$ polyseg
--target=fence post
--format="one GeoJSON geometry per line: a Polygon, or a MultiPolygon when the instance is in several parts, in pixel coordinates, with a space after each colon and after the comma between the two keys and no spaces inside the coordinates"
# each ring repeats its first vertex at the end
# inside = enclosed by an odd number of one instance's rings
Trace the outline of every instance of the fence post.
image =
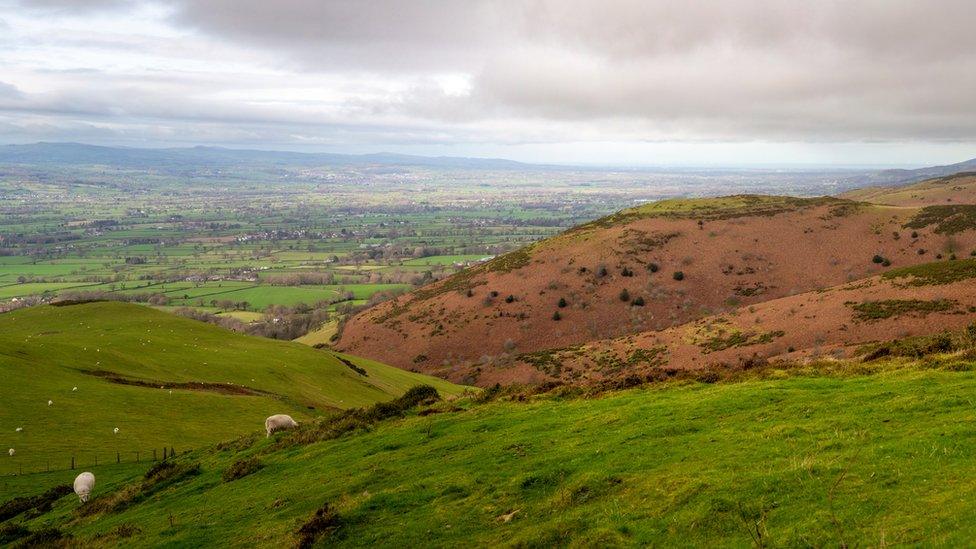
{"type": "Polygon", "coordinates": [[[167,455],[167,449],[165,446],[163,449],[163,458],[164,462],[166,460],[168,456],[167,455]]]}
{"type": "Polygon", "coordinates": [[[72,456],[71,459],[71,470],[74,470],[75,468],[75,456],[72,456]]]}
{"type": "Polygon", "coordinates": [[[139,452],[137,451],[135,452],[136,456],[136,462],[139,462],[139,452]]]}
{"type": "Polygon", "coordinates": [[[117,464],[121,463],[120,462],[120,454],[117,450],[117,464]]]}
{"type": "Polygon", "coordinates": [[[97,466],[98,464],[98,459],[97,454],[94,459],[94,465],[97,466]]]}
{"type": "Polygon", "coordinates": [[[153,461],[156,461],[157,459],[156,449],[153,449],[153,461]]]}

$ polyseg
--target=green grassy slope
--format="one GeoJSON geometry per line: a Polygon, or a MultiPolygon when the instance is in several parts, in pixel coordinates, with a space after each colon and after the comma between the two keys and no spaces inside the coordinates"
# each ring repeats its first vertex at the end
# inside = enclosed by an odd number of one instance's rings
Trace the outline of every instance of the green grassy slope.
{"type": "MultiPolygon", "coordinates": [[[[549,546],[573,543],[583,546],[716,546],[940,544],[967,545],[976,535],[976,501],[970,496],[976,485],[976,425],[972,397],[976,388],[976,371],[949,371],[934,362],[875,368],[867,375],[768,376],[763,380],[716,384],[678,383],[613,393],[597,398],[564,399],[552,396],[478,404],[463,400],[439,406],[445,412],[384,421],[371,430],[317,443],[274,448],[275,441],[258,438],[251,448],[198,451],[177,460],[181,465],[199,463],[201,473],[178,480],[117,511],[83,517],[75,497],[64,497],[49,513],[24,524],[35,531],[53,525],[83,541],[108,545],[118,540],[97,537],[125,525],[137,528],[126,545],[288,546],[297,543],[299,530],[326,501],[336,510],[333,526],[318,543],[357,546],[549,546]],[[235,461],[255,455],[264,467],[250,475],[227,483],[220,476],[235,461]]],[[[111,498],[113,489],[142,476],[105,473],[96,498],[111,498]]],[[[952,370],[964,369],[956,356],[952,370]]]]}
{"type": "Polygon", "coordinates": [[[90,303],[60,307],[46,306],[25,309],[0,316],[0,449],[0,474],[68,466],[73,454],[81,464],[91,464],[97,455],[100,460],[134,459],[137,450],[144,458],[152,448],[172,447],[182,450],[260,428],[267,414],[290,413],[300,421],[332,409],[356,407],[390,399],[423,382],[453,394],[462,389],[449,383],[366,360],[313,349],[303,345],[246,336],[137,305],[118,303],[90,303]],[[150,386],[118,384],[84,371],[106,371],[150,386]],[[192,382],[214,384],[197,389],[175,384],[192,382]],[[366,372],[364,376],[340,361],[340,356],[366,372]],[[7,455],[8,447],[17,450],[13,458],[7,455]],[[227,394],[229,390],[254,394],[227,394]]]}

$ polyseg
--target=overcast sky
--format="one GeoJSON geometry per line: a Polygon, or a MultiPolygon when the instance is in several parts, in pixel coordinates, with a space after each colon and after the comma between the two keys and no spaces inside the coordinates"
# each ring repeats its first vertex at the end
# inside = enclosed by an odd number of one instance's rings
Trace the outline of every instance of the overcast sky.
{"type": "Polygon", "coordinates": [[[171,0],[0,0],[0,142],[66,141],[143,146],[221,145],[236,147],[348,152],[396,151],[409,153],[507,157],[525,161],[638,165],[852,164],[873,165],[922,165],[976,158],[976,3],[971,0],[752,1],[748,0],[496,0],[171,0]]]}

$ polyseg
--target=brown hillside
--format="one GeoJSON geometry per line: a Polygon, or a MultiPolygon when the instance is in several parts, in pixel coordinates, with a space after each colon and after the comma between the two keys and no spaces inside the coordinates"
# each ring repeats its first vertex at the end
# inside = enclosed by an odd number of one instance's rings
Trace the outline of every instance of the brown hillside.
{"type": "Polygon", "coordinates": [[[949,176],[931,179],[907,186],[895,187],[875,187],[855,190],[841,195],[841,198],[878,204],[902,206],[925,206],[959,204],[976,204],[976,172],[965,172],[949,176]]]}
{"type": "Polygon", "coordinates": [[[402,367],[470,383],[538,379],[538,369],[502,367],[515,355],[676,326],[723,311],[867,277],[895,267],[933,261],[937,254],[967,254],[976,247],[976,206],[962,212],[873,205],[834,198],[805,199],[781,197],[739,196],[713,199],[663,201],[620,212],[478,266],[361,313],[349,321],[338,344],[340,349],[402,367]],[[871,261],[876,256],[889,260],[893,267],[871,261]],[[676,281],[674,273],[681,271],[685,277],[676,281]]]}
{"type": "Polygon", "coordinates": [[[884,274],[830,288],[777,299],[697,320],[688,324],[657,332],[650,332],[563,349],[540,351],[514,357],[510,370],[527,380],[558,379],[568,381],[586,381],[624,377],[631,374],[648,375],[656,369],[692,369],[718,364],[737,364],[755,357],[766,359],[849,358],[868,344],[962,328],[976,319],[976,260],[969,259],[928,264],[889,271],[884,274]]]}

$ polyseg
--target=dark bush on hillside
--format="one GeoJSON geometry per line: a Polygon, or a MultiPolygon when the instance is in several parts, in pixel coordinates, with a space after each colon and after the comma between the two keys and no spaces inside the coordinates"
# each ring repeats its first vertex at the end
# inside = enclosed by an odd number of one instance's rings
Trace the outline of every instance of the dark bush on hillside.
{"type": "Polygon", "coordinates": [[[247,458],[235,461],[230,467],[223,472],[222,476],[223,482],[230,482],[244,477],[254,473],[264,467],[256,457],[247,458]]]}
{"type": "Polygon", "coordinates": [[[634,299],[631,303],[633,306],[637,306],[641,307],[645,305],[645,300],[641,297],[639,296],[635,298],[634,299]]]}
{"type": "Polygon", "coordinates": [[[19,524],[11,524],[13,523],[0,526],[0,545],[5,546],[30,535],[31,531],[19,524]]]}
{"type": "Polygon", "coordinates": [[[607,276],[608,272],[606,268],[606,267],[601,265],[597,270],[597,276],[602,278],[603,277],[607,276]]]}
{"type": "Polygon", "coordinates": [[[59,528],[52,527],[32,532],[23,528],[27,533],[25,537],[22,537],[15,547],[22,548],[42,548],[61,547],[68,546],[71,535],[63,532],[59,528]]]}
{"type": "Polygon", "coordinates": [[[890,260],[886,258],[882,263],[881,265],[885,267],[889,267],[892,264],[890,260]]]}
{"type": "Polygon", "coordinates": [[[914,238],[918,238],[919,235],[916,230],[911,233],[911,237],[914,238]]]}
{"type": "Polygon", "coordinates": [[[506,303],[512,303],[516,300],[514,295],[508,295],[505,300],[506,303]]]}
{"type": "Polygon", "coordinates": [[[552,315],[552,320],[557,321],[561,320],[561,316],[558,310],[552,315]]]}
{"type": "Polygon", "coordinates": [[[285,436],[279,439],[274,448],[278,448],[301,444],[309,444],[320,441],[334,439],[353,431],[366,428],[379,421],[394,417],[401,417],[408,410],[421,404],[432,403],[440,398],[436,389],[428,385],[420,385],[412,388],[399,398],[389,402],[377,403],[370,407],[343,411],[322,420],[309,424],[304,424],[298,428],[287,432],[285,436]]]}
{"type": "Polygon", "coordinates": [[[624,267],[621,272],[621,276],[628,277],[633,277],[634,275],[633,271],[630,269],[626,267],[624,267]]]}
{"type": "Polygon", "coordinates": [[[673,279],[677,281],[682,281],[685,277],[684,273],[681,271],[677,271],[673,273],[673,279]]]}
{"type": "Polygon", "coordinates": [[[927,252],[925,250],[920,248],[917,253],[919,254],[917,255],[923,255],[927,252]]]}
{"type": "Polygon", "coordinates": [[[479,392],[472,400],[476,403],[485,403],[494,400],[498,395],[502,393],[502,387],[498,382],[496,384],[479,392]]]}
{"type": "Polygon", "coordinates": [[[872,262],[876,264],[880,264],[884,262],[884,258],[880,255],[874,255],[872,259],[872,262]]]}
{"type": "Polygon", "coordinates": [[[472,289],[468,289],[466,293],[466,296],[470,298],[471,297],[473,297],[474,293],[472,289]]]}
{"type": "Polygon", "coordinates": [[[42,495],[34,496],[17,497],[0,504],[0,523],[28,511],[32,511],[36,514],[41,514],[49,512],[54,502],[73,491],[70,485],[60,485],[45,491],[42,495]]]}
{"type": "Polygon", "coordinates": [[[618,296],[620,300],[626,302],[630,301],[630,296],[629,292],[626,288],[620,291],[619,296],[618,296]]]}
{"type": "Polygon", "coordinates": [[[660,268],[658,264],[652,262],[647,265],[647,269],[652,273],[654,273],[658,272],[660,268]]]}
{"type": "Polygon", "coordinates": [[[560,308],[565,308],[568,304],[566,300],[566,299],[561,297],[556,305],[560,308]]]}
{"type": "Polygon", "coordinates": [[[898,357],[921,358],[931,354],[952,352],[967,347],[969,343],[955,340],[950,332],[944,332],[928,336],[917,336],[869,346],[865,348],[866,354],[862,357],[865,362],[887,357],[898,357]]]}
{"type": "Polygon", "coordinates": [[[79,508],[77,512],[84,516],[89,516],[104,512],[117,512],[152,495],[160,490],[201,473],[200,464],[195,462],[178,462],[167,460],[155,463],[144,475],[141,481],[130,484],[111,494],[91,500],[89,503],[79,508]]]}
{"type": "Polygon", "coordinates": [[[299,540],[298,547],[302,549],[313,547],[320,538],[326,536],[332,536],[341,528],[342,524],[341,517],[331,504],[327,502],[321,508],[317,510],[313,517],[299,528],[298,532],[299,540]]]}

